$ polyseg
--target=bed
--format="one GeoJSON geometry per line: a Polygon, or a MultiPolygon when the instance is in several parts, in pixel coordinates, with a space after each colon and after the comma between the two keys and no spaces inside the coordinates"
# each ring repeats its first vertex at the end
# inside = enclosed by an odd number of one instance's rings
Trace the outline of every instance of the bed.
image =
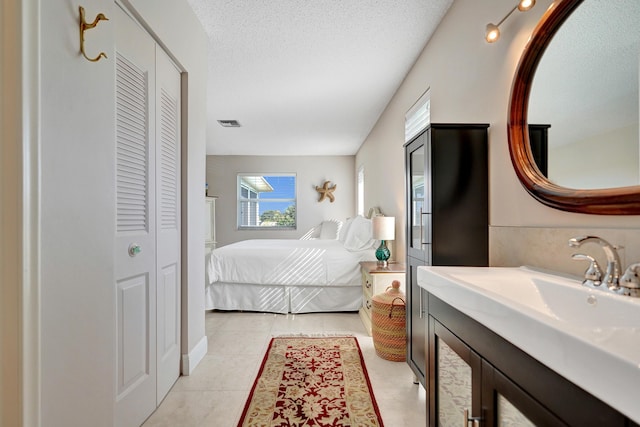
{"type": "Polygon", "coordinates": [[[258,239],[241,241],[215,249],[208,256],[206,262],[206,310],[237,310],[282,313],[357,311],[362,304],[360,261],[375,261],[375,242],[371,236],[371,220],[358,216],[343,223],[335,220],[325,221],[311,234],[301,239],[258,239]]]}

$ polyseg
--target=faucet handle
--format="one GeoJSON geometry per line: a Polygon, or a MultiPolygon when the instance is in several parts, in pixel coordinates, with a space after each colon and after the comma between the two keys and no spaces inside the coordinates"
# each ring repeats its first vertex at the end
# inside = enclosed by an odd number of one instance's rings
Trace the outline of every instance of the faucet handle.
{"type": "Polygon", "coordinates": [[[595,287],[599,286],[602,282],[602,277],[603,273],[599,265],[596,260],[592,257],[588,255],[580,253],[572,254],[572,259],[577,260],[586,260],[590,262],[589,266],[586,270],[584,274],[583,285],[591,287],[595,287]]]}
{"type": "Polygon", "coordinates": [[[619,286],[623,289],[623,294],[631,296],[640,297],[640,278],[639,274],[640,270],[640,263],[636,263],[631,265],[627,268],[625,272],[620,278],[619,286]]]}

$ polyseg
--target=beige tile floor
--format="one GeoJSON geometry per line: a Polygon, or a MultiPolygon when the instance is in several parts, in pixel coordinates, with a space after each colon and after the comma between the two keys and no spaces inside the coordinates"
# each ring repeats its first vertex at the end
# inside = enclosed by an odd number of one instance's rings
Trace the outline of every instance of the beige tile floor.
{"type": "Polygon", "coordinates": [[[376,356],[371,336],[367,335],[357,313],[331,313],[279,315],[275,314],[231,312],[207,312],[206,317],[206,330],[208,338],[208,353],[191,376],[180,377],[160,406],[145,423],[143,427],[232,427],[236,426],[269,342],[273,336],[292,334],[352,334],[358,339],[383,421],[386,427],[425,427],[426,423],[425,389],[412,383],[413,375],[406,363],[388,361],[376,356]]]}

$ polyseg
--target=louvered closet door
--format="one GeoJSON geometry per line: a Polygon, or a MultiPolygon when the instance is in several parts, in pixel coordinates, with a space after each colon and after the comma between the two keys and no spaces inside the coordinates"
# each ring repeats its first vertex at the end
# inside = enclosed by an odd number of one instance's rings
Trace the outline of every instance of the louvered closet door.
{"type": "Polygon", "coordinates": [[[157,371],[158,375],[157,402],[161,401],[179,376],[180,356],[180,257],[181,249],[180,235],[180,73],[162,49],[156,45],[156,86],[157,106],[156,110],[157,126],[156,138],[157,228],[157,371]]]}
{"type": "Polygon", "coordinates": [[[116,426],[138,426],[156,409],[156,277],[156,219],[155,82],[155,42],[121,10],[116,6],[117,13],[115,17],[116,33],[116,149],[117,227],[115,263],[116,267],[116,371],[115,422],[116,426]]]}

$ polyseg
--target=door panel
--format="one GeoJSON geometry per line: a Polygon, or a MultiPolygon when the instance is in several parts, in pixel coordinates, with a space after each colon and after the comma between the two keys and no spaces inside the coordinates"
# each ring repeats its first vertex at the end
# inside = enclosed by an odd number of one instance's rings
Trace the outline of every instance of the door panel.
{"type": "Polygon", "coordinates": [[[175,300],[179,289],[176,285],[178,281],[177,278],[177,270],[176,265],[172,265],[163,269],[158,276],[158,290],[157,294],[158,300],[158,312],[163,312],[167,315],[158,318],[158,346],[159,358],[164,358],[173,349],[180,344],[176,340],[177,330],[175,322],[160,322],[165,319],[174,319],[177,314],[175,300]]]}
{"type": "Polygon", "coordinates": [[[425,163],[426,149],[424,145],[424,135],[420,135],[406,147],[406,154],[407,208],[407,255],[414,258],[426,261],[423,245],[426,243],[425,236],[425,220],[424,215],[429,212],[426,204],[429,189],[425,185],[425,163]]]}
{"type": "Polygon", "coordinates": [[[125,426],[141,424],[155,409],[179,376],[180,363],[181,221],[180,167],[181,141],[181,74],[166,54],[142,28],[120,8],[116,8],[116,91],[117,223],[116,284],[118,321],[116,372],[119,377],[116,399],[116,424],[125,426]]]}
{"type": "Polygon", "coordinates": [[[153,374],[150,370],[150,364],[149,349],[146,344],[149,325],[149,277],[147,273],[120,281],[117,287],[117,332],[119,353],[117,357],[119,362],[117,376],[117,394],[121,396],[126,394],[139,383],[146,381],[147,377],[153,374]],[[144,307],[141,311],[140,307],[144,307]]]}
{"type": "Polygon", "coordinates": [[[159,404],[168,392],[179,376],[180,356],[180,312],[179,308],[180,294],[180,279],[177,273],[179,269],[177,265],[173,264],[164,268],[158,273],[157,296],[157,369],[158,376],[157,393],[157,403],[159,404]]]}
{"type": "Polygon", "coordinates": [[[115,398],[115,425],[120,426],[138,426],[156,409],[156,241],[155,132],[155,42],[119,8],[115,6],[116,44],[116,155],[117,221],[115,262],[116,266],[116,311],[118,316],[116,340],[117,350],[116,370],[119,384],[115,398]]]}
{"type": "Polygon", "coordinates": [[[437,376],[436,380],[437,388],[436,393],[438,416],[438,425],[442,426],[459,425],[465,409],[470,410],[472,406],[472,368],[450,347],[441,339],[436,339],[437,343],[436,354],[437,354],[436,367],[437,376]]]}
{"type": "Polygon", "coordinates": [[[426,359],[427,355],[426,345],[427,325],[426,313],[427,307],[426,294],[417,283],[417,268],[425,264],[420,260],[409,257],[407,259],[407,282],[406,286],[408,307],[407,305],[407,331],[408,337],[407,360],[409,365],[420,383],[425,386],[426,359]]]}
{"type": "Polygon", "coordinates": [[[180,189],[180,149],[180,94],[181,88],[180,73],[162,49],[156,46],[156,92],[158,96],[157,113],[157,153],[156,157],[157,173],[158,220],[157,241],[158,294],[157,313],[157,335],[158,339],[157,356],[157,372],[158,376],[157,393],[157,403],[161,402],[179,376],[180,362],[180,277],[181,242],[180,189]]]}
{"type": "MultiPolygon", "coordinates": [[[[482,412],[487,426],[501,426],[511,425],[521,427],[541,426],[556,427],[567,427],[566,423],[535,399],[523,389],[508,378],[487,361],[483,359],[482,366],[482,412]]],[[[614,423],[593,419],[593,425],[614,425],[614,423]]],[[[555,389],[549,383],[547,392],[555,389]]],[[[582,410],[582,405],[577,403],[578,411],[582,410]]],[[[557,389],[550,394],[558,393],[557,389]]]]}
{"type": "Polygon", "coordinates": [[[471,425],[473,420],[481,423],[483,416],[481,401],[482,393],[482,360],[479,355],[433,317],[429,316],[429,361],[430,365],[429,410],[429,426],[471,425]]]}

